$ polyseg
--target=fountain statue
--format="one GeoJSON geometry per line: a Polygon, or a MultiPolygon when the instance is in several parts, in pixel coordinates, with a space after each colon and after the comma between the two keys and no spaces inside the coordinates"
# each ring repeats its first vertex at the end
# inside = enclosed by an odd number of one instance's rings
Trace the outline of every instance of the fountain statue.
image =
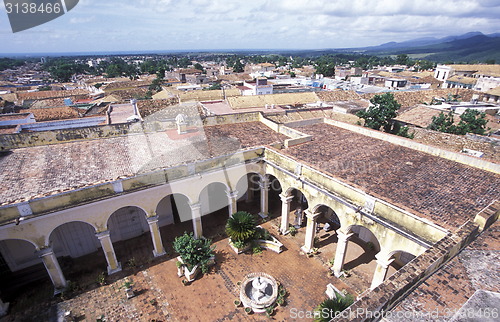
{"type": "Polygon", "coordinates": [[[265,309],[270,306],[276,301],[278,294],[278,286],[276,280],[270,275],[263,273],[252,273],[247,275],[241,285],[240,294],[240,299],[245,307],[251,307],[255,313],[265,312],[265,309]]]}

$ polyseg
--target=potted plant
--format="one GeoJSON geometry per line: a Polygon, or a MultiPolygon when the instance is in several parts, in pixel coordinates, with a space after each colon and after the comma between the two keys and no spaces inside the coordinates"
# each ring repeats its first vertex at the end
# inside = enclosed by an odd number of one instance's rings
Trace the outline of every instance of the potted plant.
{"type": "Polygon", "coordinates": [[[241,301],[239,299],[235,299],[237,300],[234,300],[234,304],[237,308],[238,307],[241,305],[241,301]]]}
{"type": "Polygon", "coordinates": [[[133,288],[133,282],[130,280],[125,280],[122,285],[121,288],[124,288],[126,293],[127,299],[129,299],[135,296],[135,294],[133,288]]]}
{"type": "Polygon", "coordinates": [[[251,307],[245,307],[245,309],[244,309],[246,314],[248,314],[248,315],[252,313],[252,311],[253,311],[251,307]]]}
{"type": "Polygon", "coordinates": [[[194,281],[199,272],[207,273],[209,268],[209,267],[215,264],[214,250],[216,246],[211,246],[211,240],[201,238],[196,240],[191,232],[191,234],[184,233],[182,236],[175,238],[173,247],[176,252],[181,255],[177,258],[180,263],[178,267],[178,275],[182,269],[182,271],[188,282],[194,281]]]}
{"type": "Polygon", "coordinates": [[[225,230],[230,239],[230,246],[238,253],[245,251],[247,247],[251,247],[250,242],[255,236],[256,228],[256,222],[255,218],[251,213],[240,211],[233,214],[229,217],[225,227],[225,230]]]}
{"type": "Polygon", "coordinates": [[[176,261],[176,264],[178,277],[180,277],[184,276],[184,266],[182,262],[180,261],[176,261]]]}

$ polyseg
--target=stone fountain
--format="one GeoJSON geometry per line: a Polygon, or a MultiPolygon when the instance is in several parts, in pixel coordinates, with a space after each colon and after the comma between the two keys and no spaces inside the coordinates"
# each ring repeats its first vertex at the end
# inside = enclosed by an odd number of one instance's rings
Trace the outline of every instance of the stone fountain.
{"type": "Polygon", "coordinates": [[[247,275],[245,279],[242,282],[240,292],[240,299],[245,307],[251,307],[254,312],[258,313],[265,312],[265,309],[270,306],[276,301],[278,294],[278,285],[275,279],[270,275],[263,273],[252,273],[247,275]]]}

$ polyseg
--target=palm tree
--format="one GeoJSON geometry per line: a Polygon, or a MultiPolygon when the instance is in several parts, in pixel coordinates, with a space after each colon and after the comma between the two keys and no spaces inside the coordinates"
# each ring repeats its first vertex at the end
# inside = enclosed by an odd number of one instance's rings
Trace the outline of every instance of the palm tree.
{"type": "Polygon", "coordinates": [[[336,312],[341,312],[350,306],[354,301],[353,297],[349,293],[345,296],[340,295],[339,293],[335,292],[335,297],[332,299],[327,299],[322,302],[315,310],[315,317],[314,322],[327,322],[334,318],[336,312]]]}
{"type": "Polygon", "coordinates": [[[225,229],[227,234],[233,242],[246,242],[254,237],[256,229],[256,221],[253,215],[247,212],[239,211],[230,216],[227,222],[225,229]]]}

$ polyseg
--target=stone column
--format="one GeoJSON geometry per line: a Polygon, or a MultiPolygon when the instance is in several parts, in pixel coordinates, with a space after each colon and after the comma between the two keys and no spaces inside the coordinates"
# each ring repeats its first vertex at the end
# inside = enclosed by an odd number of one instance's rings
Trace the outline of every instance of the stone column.
{"type": "Polygon", "coordinates": [[[260,191],[260,206],[261,210],[259,214],[262,218],[267,218],[269,213],[268,209],[269,189],[270,184],[269,179],[265,175],[259,183],[260,191]]]}
{"type": "Polygon", "coordinates": [[[194,237],[197,239],[201,237],[203,233],[201,217],[201,204],[199,203],[194,203],[189,205],[191,209],[193,225],[194,237]]]}
{"type": "Polygon", "coordinates": [[[290,204],[294,197],[293,196],[287,196],[283,194],[280,194],[280,198],[282,202],[281,223],[281,225],[280,230],[282,234],[287,234],[289,230],[289,222],[290,204]]]}
{"type": "Polygon", "coordinates": [[[237,203],[238,191],[234,190],[236,191],[226,191],[226,194],[228,198],[229,206],[229,216],[230,216],[236,212],[237,212],[237,203]]]}
{"type": "Polygon", "coordinates": [[[322,214],[320,213],[311,213],[310,211],[306,210],[307,223],[305,239],[305,243],[304,244],[301,248],[305,253],[309,253],[311,251],[314,246],[314,240],[316,232],[317,224],[317,218],[322,214]]]}
{"type": "Polygon", "coordinates": [[[8,310],[9,306],[9,303],[4,303],[0,298],[0,318],[6,315],[7,315],[8,310]]]}
{"type": "Polygon", "coordinates": [[[383,283],[387,275],[389,266],[395,259],[391,258],[387,255],[378,253],[376,256],[377,266],[375,270],[370,289],[374,289],[375,288],[382,283],[383,283]]]}
{"type": "Polygon", "coordinates": [[[348,241],[353,234],[354,233],[350,233],[346,234],[339,230],[337,232],[338,240],[334,262],[333,269],[335,276],[339,277],[341,273],[344,264],[348,241]]]}
{"type": "Polygon", "coordinates": [[[122,270],[121,263],[118,262],[116,256],[110,236],[110,231],[108,230],[97,233],[96,232],[96,236],[99,240],[106,259],[108,265],[107,267],[108,275],[113,274],[122,270]]]}
{"type": "Polygon", "coordinates": [[[248,187],[247,188],[246,198],[245,202],[247,203],[251,203],[254,199],[254,191],[255,185],[253,181],[250,179],[253,177],[249,177],[250,180],[247,180],[248,187]]]}
{"type": "Polygon", "coordinates": [[[158,220],[159,220],[158,216],[153,216],[155,217],[148,217],[147,220],[149,227],[154,248],[153,253],[155,257],[157,257],[162,256],[166,254],[166,252],[163,245],[161,235],[159,229],[158,220]]]}
{"type": "Polygon", "coordinates": [[[59,293],[67,286],[67,282],[64,276],[57,259],[51,247],[47,247],[38,251],[37,254],[42,260],[45,267],[55,288],[55,294],[59,293]]]}

